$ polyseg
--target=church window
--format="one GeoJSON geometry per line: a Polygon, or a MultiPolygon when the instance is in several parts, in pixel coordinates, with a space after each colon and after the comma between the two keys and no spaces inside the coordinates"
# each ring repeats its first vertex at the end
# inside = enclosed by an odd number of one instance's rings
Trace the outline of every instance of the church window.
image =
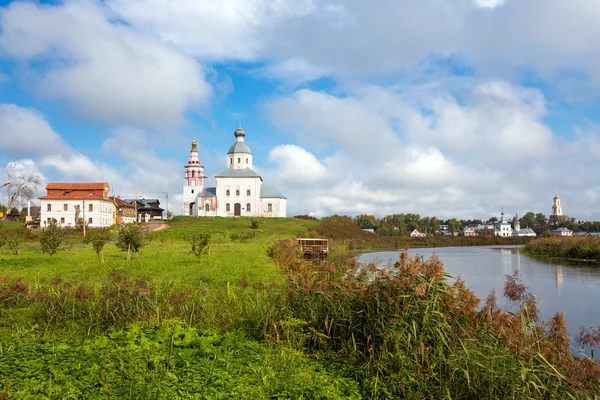
{"type": "Polygon", "coordinates": [[[208,211],[206,212],[210,211],[210,206],[208,202],[205,204],[205,211],[208,211]]]}
{"type": "Polygon", "coordinates": [[[63,211],[68,211],[68,204],[63,204],[63,211]]]}
{"type": "Polygon", "coordinates": [[[272,212],[272,204],[270,203],[268,203],[268,212],[272,212]]]}
{"type": "Polygon", "coordinates": [[[251,191],[249,190],[247,190],[247,196],[250,196],[251,195],[251,191]]]}
{"type": "Polygon", "coordinates": [[[246,164],[249,164],[249,161],[247,157],[246,160],[246,164]]]}
{"type": "Polygon", "coordinates": [[[229,212],[230,212],[230,205],[228,202],[226,205],[226,211],[229,212]]]}
{"type": "Polygon", "coordinates": [[[62,216],[60,221],[62,225],[63,224],[65,223],[65,218],[63,217],[62,216]]]}
{"type": "Polygon", "coordinates": [[[241,158],[240,159],[239,156],[237,161],[239,165],[241,162],[241,158]]]}
{"type": "Polygon", "coordinates": [[[233,158],[230,158],[230,165],[234,164],[233,163],[233,158]]]}
{"type": "Polygon", "coordinates": [[[251,207],[250,203],[247,203],[246,209],[249,213],[251,211],[251,207]]]}
{"type": "Polygon", "coordinates": [[[228,188],[226,191],[226,196],[230,196],[230,191],[228,188]]]}
{"type": "Polygon", "coordinates": [[[51,211],[51,204],[47,204],[47,211],[51,211]]]}
{"type": "Polygon", "coordinates": [[[240,194],[240,192],[238,188],[236,191],[236,196],[239,196],[240,194]]]}
{"type": "Polygon", "coordinates": [[[93,204],[89,204],[88,212],[89,210],[89,212],[93,212],[93,204]]]}
{"type": "Polygon", "coordinates": [[[192,188],[191,193],[194,194],[194,190],[192,188]]]}
{"type": "Polygon", "coordinates": [[[88,220],[88,224],[90,224],[90,226],[93,222],[93,218],[89,218],[88,220]]]}
{"type": "Polygon", "coordinates": [[[195,177],[195,171],[192,171],[192,177],[195,177]]]}

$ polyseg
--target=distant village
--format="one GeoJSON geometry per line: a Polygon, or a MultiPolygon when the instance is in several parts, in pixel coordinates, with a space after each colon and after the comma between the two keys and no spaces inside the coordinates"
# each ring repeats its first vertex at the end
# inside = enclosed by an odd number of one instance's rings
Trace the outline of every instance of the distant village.
{"type": "Polygon", "coordinates": [[[474,220],[462,220],[452,219],[444,221],[434,217],[421,217],[417,214],[393,214],[378,219],[371,215],[362,214],[353,218],[354,222],[364,230],[383,236],[398,236],[425,237],[438,235],[449,236],[482,237],[534,237],[549,234],[561,236],[582,236],[587,235],[600,236],[600,222],[576,222],[574,218],[570,218],[564,215],[559,195],[557,191],[554,197],[550,216],[548,218],[542,213],[535,214],[530,212],[520,218],[517,213],[510,221],[506,217],[503,210],[500,214],[500,218],[493,217],[488,221],[474,220]]]}

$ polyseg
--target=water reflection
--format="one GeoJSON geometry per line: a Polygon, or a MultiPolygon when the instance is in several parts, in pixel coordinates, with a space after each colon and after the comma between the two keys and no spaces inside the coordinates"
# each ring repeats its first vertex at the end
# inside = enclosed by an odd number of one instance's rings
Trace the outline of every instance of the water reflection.
{"type": "Polygon", "coordinates": [[[557,265],[556,268],[556,277],[557,295],[561,296],[560,295],[562,292],[563,277],[562,272],[562,267],[561,265],[557,265]]]}
{"type": "MultiPolygon", "coordinates": [[[[485,298],[494,288],[498,296],[498,306],[509,309],[509,302],[502,295],[506,275],[511,275],[515,270],[519,272],[524,282],[539,299],[539,306],[543,319],[549,319],[557,312],[565,312],[570,335],[575,335],[581,326],[587,327],[600,325],[600,284],[600,265],[572,264],[545,262],[532,259],[519,253],[518,247],[514,246],[492,247],[462,247],[408,250],[411,256],[418,254],[429,258],[435,252],[444,263],[445,270],[456,277],[460,276],[481,299],[485,298]]],[[[379,262],[385,265],[392,264],[398,260],[400,252],[364,253],[358,260],[362,262],[379,262]]]]}

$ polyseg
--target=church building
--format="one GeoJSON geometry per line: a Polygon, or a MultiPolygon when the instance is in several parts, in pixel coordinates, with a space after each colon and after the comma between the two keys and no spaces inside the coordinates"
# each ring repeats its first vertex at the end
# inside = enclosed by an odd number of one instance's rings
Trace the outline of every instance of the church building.
{"type": "Polygon", "coordinates": [[[253,163],[252,152],[245,142],[246,132],[239,126],[234,133],[235,141],[228,151],[226,161],[226,169],[216,175],[216,187],[204,187],[204,168],[200,163],[198,156],[197,142],[193,140],[188,163],[184,169],[184,181],[183,194],[184,204],[183,215],[196,216],[243,216],[266,217],[286,217],[286,198],[272,186],[264,183],[261,176],[252,169],[253,163]]]}

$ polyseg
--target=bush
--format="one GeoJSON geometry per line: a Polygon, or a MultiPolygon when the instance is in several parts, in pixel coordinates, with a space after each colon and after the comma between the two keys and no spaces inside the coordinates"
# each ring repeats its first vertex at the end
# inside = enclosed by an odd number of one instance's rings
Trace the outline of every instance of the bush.
{"type": "Polygon", "coordinates": [[[259,228],[259,224],[258,220],[252,219],[251,224],[251,228],[253,229],[257,229],[259,228]]]}
{"type": "Polygon", "coordinates": [[[211,233],[207,232],[195,232],[190,236],[188,240],[192,247],[190,252],[194,254],[199,261],[201,256],[207,249],[210,244],[211,233]]]}
{"type": "Polygon", "coordinates": [[[51,223],[49,226],[44,229],[40,235],[40,245],[42,252],[49,254],[52,257],[58,250],[64,239],[64,230],[55,223],[51,223]]]}
{"type": "Polygon", "coordinates": [[[94,250],[98,256],[101,263],[104,263],[103,250],[106,243],[111,240],[111,232],[107,229],[95,229],[88,231],[83,243],[91,243],[94,250]]]}
{"type": "Polygon", "coordinates": [[[146,238],[139,225],[135,223],[131,223],[129,224],[124,224],[119,230],[116,245],[121,251],[127,251],[127,260],[130,260],[132,252],[138,253],[141,248],[146,244],[146,238]]]}

